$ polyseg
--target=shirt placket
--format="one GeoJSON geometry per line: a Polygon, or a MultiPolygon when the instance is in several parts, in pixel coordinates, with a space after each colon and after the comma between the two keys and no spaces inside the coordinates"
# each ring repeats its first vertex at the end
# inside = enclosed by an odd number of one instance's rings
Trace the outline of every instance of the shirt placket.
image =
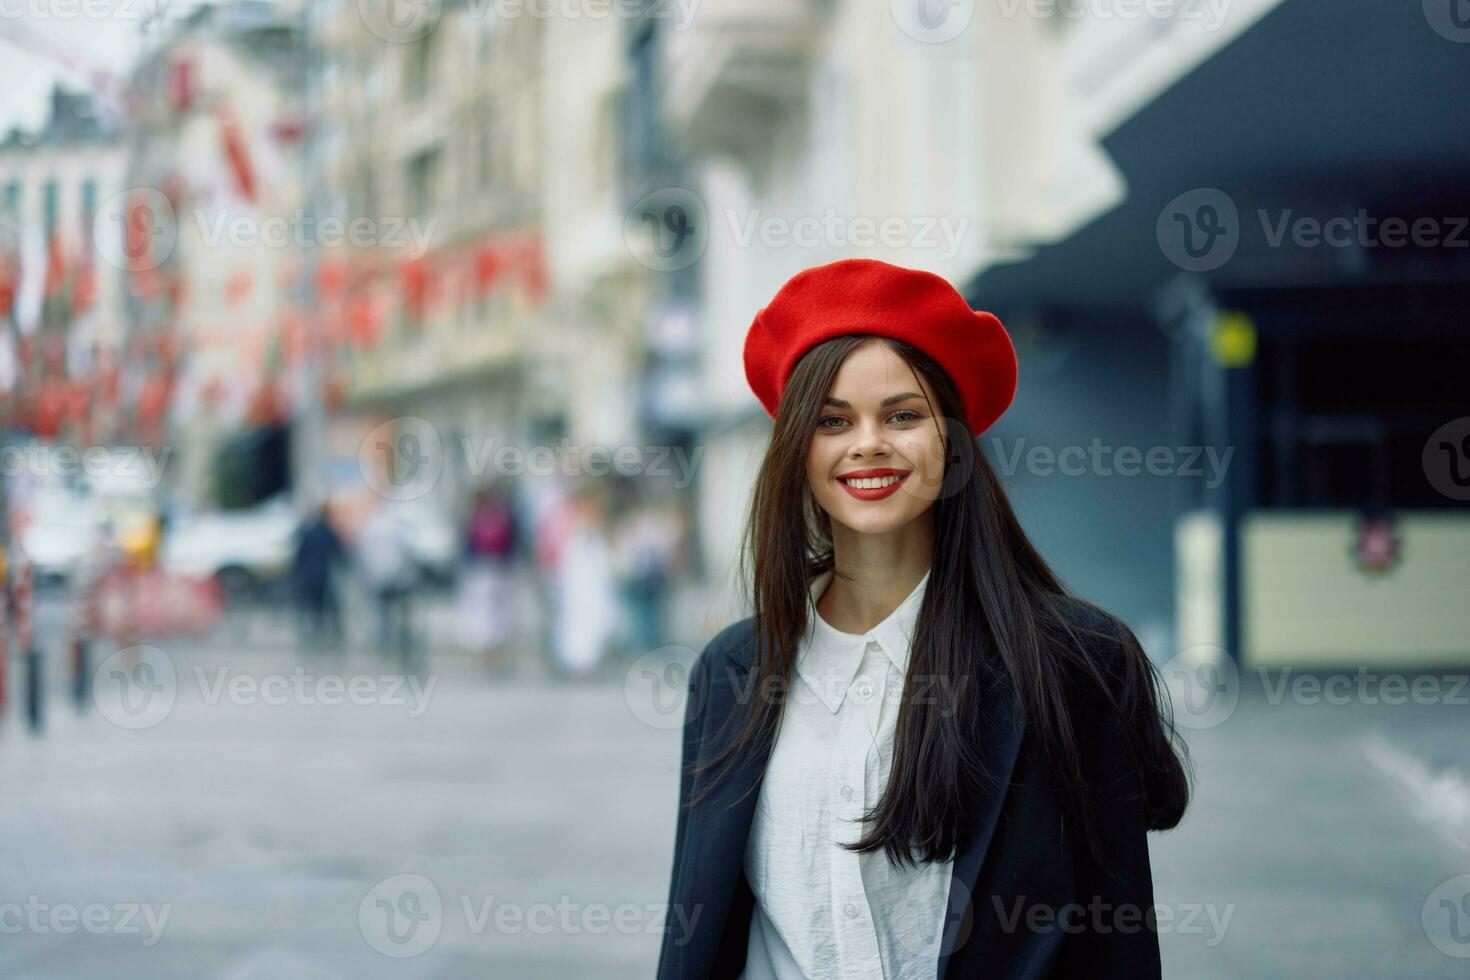
{"type": "Polygon", "coordinates": [[[832,913],[843,977],[882,979],[883,975],[874,919],[866,897],[861,870],[861,855],[839,845],[856,840],[866,828],[859,819],[872,802],[867,791],[869,758],[876,750],[879,713],[883,700],[886,672],[879,669],[883,654],[876,641],[868,638],[860,668],[847,691],[839,713],[840,762],[832,768],[831,807],[833,854],[831,863],[833,908],[832,913]]]}

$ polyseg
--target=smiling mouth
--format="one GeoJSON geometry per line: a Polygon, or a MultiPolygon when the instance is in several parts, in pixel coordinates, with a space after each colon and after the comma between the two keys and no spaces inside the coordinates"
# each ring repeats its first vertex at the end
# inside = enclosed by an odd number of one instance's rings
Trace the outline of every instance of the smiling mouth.
{"type": "Polygon", "coordinates": [[[869,490],[895,486],[907,476],[907,473],[873,477],[848,478],[838,477],[839,481],[852,488],[869,490]]]}

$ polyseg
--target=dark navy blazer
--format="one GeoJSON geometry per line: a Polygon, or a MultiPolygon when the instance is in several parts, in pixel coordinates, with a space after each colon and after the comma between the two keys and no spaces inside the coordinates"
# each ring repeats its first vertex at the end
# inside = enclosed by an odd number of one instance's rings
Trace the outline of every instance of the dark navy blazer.
{"type": "MultiPolygon", "coordinates": [[[[983,749],[986,771],[995,775],[995,788],[985,790],[955,856],[936,977],[940,979],[1037,977],[1150,978],[1161,975],[1141,776],[1099,691],[1077,698],[1074,717],[1089,795],[1089,808],[1104,861],[1067,831],[1054,778],[1036,760],[1009,683],[998,682],[973,695],[985,698],[994,733],[983,749]]],[[[755,661],[754,619],[746,619],[725,629],[709,643],[691,672],[683,735],[683,766],[668,908],[657,979],[738,978],[744,966],[754,897],[742,868],[759,786],[733,807],[729,806],[763,770],[766,757],[735,756],[739,770],[697,807],[686,806],[714,774],[691,775],[690,766],[725,745],[743,719],[731,714],[751,700],[746,685],[755,661]]],[[[1126,626],[1069,602],[1063,609],[1075,625],[1117,636],[1126,626]]],[[[1120,645],[1098,639],[1104,663],[1115,662],[1120,645]]]]}

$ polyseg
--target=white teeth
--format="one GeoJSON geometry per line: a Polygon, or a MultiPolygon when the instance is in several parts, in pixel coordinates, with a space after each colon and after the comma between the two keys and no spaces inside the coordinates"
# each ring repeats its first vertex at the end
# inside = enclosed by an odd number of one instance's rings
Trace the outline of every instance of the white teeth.
{"type": "Polygon", "coordinates": [[[894,485],[900,481],[901,476],[896,475],[884,476],[886,477],[849,479],[844,481],[851,487],[859,489],[876,489],[894,485]]]}

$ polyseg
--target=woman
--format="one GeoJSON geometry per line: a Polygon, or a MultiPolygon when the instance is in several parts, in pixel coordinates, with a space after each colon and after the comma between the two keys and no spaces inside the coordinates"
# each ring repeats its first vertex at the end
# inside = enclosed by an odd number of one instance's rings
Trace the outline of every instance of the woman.
{"type": "Polygon", "coordinates": [[[504,674],[509,666],[505,648],[512,632],[511,609],[513,598],[512,564],[517,546],[515,514],[508,493],[499,487],[479,492],[471,513],[464,545],[465,561],[459,581],[458,614],[462,641],[493,673],[504,674]]]}
{"type": "Polygon", "coordinates": [[[724,630],[706,647],[690,676],[672,882],[658,977],[828,978],[1149,977],[1161,972],[1146,831],[1176,826],[1188,802],[1189,782],[1161,707],[1157,674],[1127,627],[1091,604],[1068,595],[1027,538],[975,440],[1009,407],[1016,385],[1015,351],[997,318],[975,310],[941,277],[870,260],[846,260],[800,272],[758,314],[745,341],[745,374],[775,426],[753,493],[744,560],[755,615],[724,630]]]}

